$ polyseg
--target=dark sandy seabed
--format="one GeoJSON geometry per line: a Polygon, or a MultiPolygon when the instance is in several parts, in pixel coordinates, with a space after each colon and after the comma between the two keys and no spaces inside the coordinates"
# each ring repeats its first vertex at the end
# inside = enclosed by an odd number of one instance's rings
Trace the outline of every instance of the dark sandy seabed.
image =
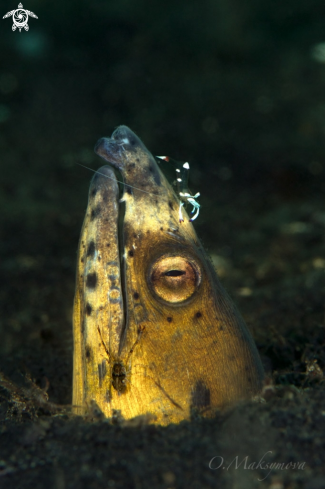
{"type": "MultiPolygon", "coordinates": [[[[28,489],[113,488],[219,488],[321,489],[325,487],[324,305],[325,165],[325,48],[325,3],[321,1],[232,1],[128,2],[43,2],[32,0],[25,6],[40,17],[29,20],[30,32],[11,32],[11,18],[1,21],[0,46],[0,198],[1,208],[0,369],[6,377],[0,390],[0,488],[28,489]],[[199,419],[165,427],[84,419],[71,416],[72,340],[71,320],[77,244],[86,205],[90,173],[75,163],[97,168],[102,164],[92,151],[97,138],[110,134],[118,124],[130,125],[154,154],[166,154],[191,163],[191,190],[201,192],[202,211],[195,225],[227,289],[238,306],[254,336],[266,369],[267,384],[260,402],[245,402],[209,420],[199,419]],[[270,471],[265,465],[272,462],[282,465],[270,471]]],[[[3,13],[17,7],[7,0],[1,6],[3,13]]]]}

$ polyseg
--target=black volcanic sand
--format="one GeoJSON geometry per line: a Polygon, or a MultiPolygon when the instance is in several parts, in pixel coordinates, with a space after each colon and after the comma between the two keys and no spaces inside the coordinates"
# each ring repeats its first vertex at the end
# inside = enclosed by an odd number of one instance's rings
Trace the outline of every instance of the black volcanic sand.
{"type": "MultiPolygon", "coordinates": [[[[325,487],[325,398],[323,372],[325,365],[324,287],[325,165],[325,54],[325,3],[320,1],[229,2],[223,1],[150,3],[150,8],[143,2],[55,2],[52,6],[30,0],[28,7],[40,17],[29,21],[30,32],[11,32],[12,18],[3,20],[0,38],[0,147],[1,167],[0,190],[0,277],[0,368],[2,375],[0,394],[0,488],[29,489],[140,488],[321,489],[325,487]],[[198,419],[164,428],[146,424],[143,419],[131,424],[73,417],[70,412],[72,373],[72,309],[77,245],[86,204],[91,173],[77,163],[97,169],[102,163],[92,150],[99,136],[109,136],[118,124],[130,125],[154,154],[166,154],[191,163],[191,190],[201,192],[202,209],[195,226],[227,289],[236,302],[254,336],[266,370],[266,385],[260,402],[245,402],[210,420],[198,419]]],[[[7,2],[2,14],[14,7],[7,2]]]]}

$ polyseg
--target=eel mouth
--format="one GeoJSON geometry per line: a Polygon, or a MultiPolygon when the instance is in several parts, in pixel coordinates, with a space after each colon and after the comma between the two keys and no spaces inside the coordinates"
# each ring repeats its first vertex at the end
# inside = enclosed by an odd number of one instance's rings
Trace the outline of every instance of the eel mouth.
{"type": "Polygon", "coordinates": [[[124,167],[123,153],[135,151],[137,148],[141,147],[147,151],[143,143],[133,132],[133,131],[126,126],[119,126],[113,133],[110,138],[104,137],[98,140],[94,149],[95,153],[97,154],[115,167],[121,171],[124,167]]]}
{"type": "Polygon", "coordinates": [[[121,145],[116,141],[112,138],[108,138],[102,137],[104,138],[99,139],[96,144],[94,149],[95,153],[110,163],[115,167],[120,168],[122,163],[121,152],[121,145]]]}

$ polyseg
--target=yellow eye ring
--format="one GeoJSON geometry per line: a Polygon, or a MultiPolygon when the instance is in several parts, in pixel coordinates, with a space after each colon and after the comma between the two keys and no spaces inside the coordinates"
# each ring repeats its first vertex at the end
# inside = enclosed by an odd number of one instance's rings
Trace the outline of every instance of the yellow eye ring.
{"type": "Polygon", "coordinates": [[[164,255],[155,261],[149,271],[148,278],[149,284],[155,295],[169,303],[175,304],[183,302],[192,297],[199,286],[201,281],[201,275],[200,270],[196,262],[192,259],[178,255],[174,256],[168,255],[164,255]]]}

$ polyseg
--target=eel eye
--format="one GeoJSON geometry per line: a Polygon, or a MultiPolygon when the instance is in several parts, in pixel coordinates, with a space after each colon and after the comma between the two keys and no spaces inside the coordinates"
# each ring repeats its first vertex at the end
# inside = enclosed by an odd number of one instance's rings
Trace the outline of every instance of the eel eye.
{"type": "Polygon", "coordinates": [[[165,301],[171,303],[177,303],[182,302],[190,298],[194,293],[198,287],[201,279],[201,275],[197,264],[191,260],[185,258],[181,256],[163,256],[156,261],[151,268],[149,275],[149,280],[151,287],[156,295],[165,301]]]}

